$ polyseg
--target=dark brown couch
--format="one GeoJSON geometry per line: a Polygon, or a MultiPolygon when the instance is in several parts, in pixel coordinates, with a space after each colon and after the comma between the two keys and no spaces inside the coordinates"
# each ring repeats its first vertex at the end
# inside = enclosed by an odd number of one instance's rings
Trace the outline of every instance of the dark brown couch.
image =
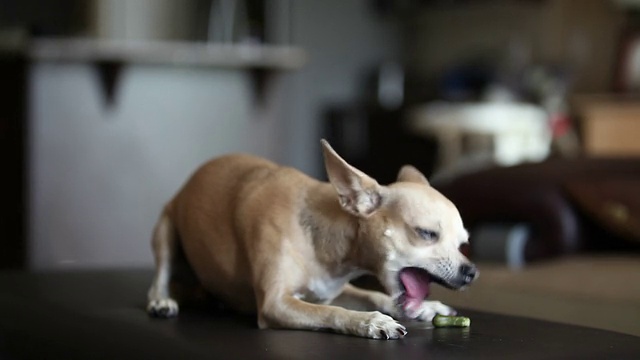
{"type": "Polygon", "coordinates": [[[581,158],[571,160],[559,159],[537,164],[528,164],[511,167],[489,169],[457,177],[449,182],[433,184],[457,205],[467,226],[471,229],[484,223],[497,222],[521,222],[530,224],[533,238],[527,243],[526,256],[528,260],[544,259],[583,251],[606,250],[631,250],[640,248],[640,159],[591,159],[581,158]]]}
{"type": "Polygon", "coordinates": [[[531,235],[526,244],[526,262],[524,267],[515,269],[504,263],[479,259],[480,277],[468,290],[461,293],[435,288],[431,296],[453,306],[557,321],[618,331],[640,336],[640,183],[640,159],[575,159],[571,160],[553,160],[538,164],[529,164],[506,168],[495,168],[461,176],[447,183],[433,184],[459,206],[466,225],[471,231],[472,257],[482,244],[474,240],[474,230],[486,224],[503,222],[524,223],[530,227],[531,235]]]}

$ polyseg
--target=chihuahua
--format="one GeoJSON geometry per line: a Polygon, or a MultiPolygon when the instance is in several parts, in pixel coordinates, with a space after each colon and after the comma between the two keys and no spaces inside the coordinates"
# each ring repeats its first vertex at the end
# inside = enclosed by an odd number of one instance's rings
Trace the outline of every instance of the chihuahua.
{"type": "Polygon", "coordinates": [[[469,240],[457,208],[430,185],[425,176],[412,166],[403,166],[394,184],[383,186],[342,159],[326,141],[321,140],[329,182],[319,182],[294,169],[277,165],[261,158],[238,154],[213,159],[198,169],[175,197],[166,205],[155,228],[152,240],[156,271],[148,296],[148,313],[159,318],[177,316],[179,306],[169,287],[175,254],[181,248],[203,289],[239,311],[257,313],[258,328],[277,328],[323,330],[375,339],[395,339],[404,337],[408,330],[395,319],[411,319],[430,321],[436,314],[453,315],[456,311],[440,302],[427,300],[432,282],[453,289],[460,289],[471,283],[478,275],[476,268],[458,249],[469,240]],[[375,275],[386,293],[355,287],[350,281],[365,274],[375,275]],[[350,310],[332,303],[336,298],[361,304],[370,311],[350,310]]]}

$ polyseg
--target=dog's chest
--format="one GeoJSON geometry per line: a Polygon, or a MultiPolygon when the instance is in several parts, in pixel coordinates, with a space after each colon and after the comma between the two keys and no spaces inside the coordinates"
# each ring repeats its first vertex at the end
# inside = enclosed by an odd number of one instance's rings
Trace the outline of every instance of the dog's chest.
{"type": "Polygon", "coordinates": [[[302,300],[315,303],[321,303],[329,301],[333,299],[341,293],[343,287],[351,278],[351,276],[336,277],[332,277],[328,275],[311,278],[308,282],[306,288],[295,294],[296,297],[302,300]]]}

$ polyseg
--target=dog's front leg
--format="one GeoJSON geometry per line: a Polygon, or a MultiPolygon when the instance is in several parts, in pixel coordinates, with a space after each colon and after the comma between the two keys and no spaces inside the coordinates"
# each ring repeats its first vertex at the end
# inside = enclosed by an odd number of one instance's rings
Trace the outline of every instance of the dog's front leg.
{"type": "Polygon", "coordinates": [[[341,294],[332,302],[333,304],[356,310],[364,310],[368,311],[377,310],[396,318],[400,317],[402,315],[392,298],[386,294],[378,291],[368,290],[357,287],[348,283],[343,288],[341,294]]]}
{"type": "Polygon", "coordinates": [[[409,308],[405,309],[405,313],[407,317],[417,320],[422,321],[431,321],[436,314],[447,315],[456,315],[457,312],[452,308],[438,301],[433,301],[425,300],[418,306],[414,308],[409,308]]]}
{"type": "Polygon", "coordinates": [[[456,311],[452,308],[438,301],[425,300],[418,307],[405,309],[404,313],[398,306],[391,297],[383,293],[377,291],[367,290],[348,284],[343,288],[343,292],[335,299],[333,303],[350,308],[356,309],[377,310],[390,315],[396,318],[400,318],[404,316],[410,319],[421,321],[431,321],[436,314],[447,315],[456,315],[456,311]]]}
{"type": "Polygon", "coordinates": [[[397,339],[406,335],[406,328],[391,317],[377,311],[367,312],[348,310],[338,306],[314,304],[303,301],[292,296],[287,295],[263,305],[259,315],[259,327],[264,328],[283,328],[313,330],[328,329],[340,333],[375,339],[397,339]]]}

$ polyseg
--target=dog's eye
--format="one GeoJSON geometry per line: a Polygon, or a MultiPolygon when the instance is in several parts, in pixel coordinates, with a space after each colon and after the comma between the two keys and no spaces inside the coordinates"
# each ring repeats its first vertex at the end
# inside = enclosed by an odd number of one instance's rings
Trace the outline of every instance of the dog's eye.
{"type": "Polygon", "coordinates": [[[436,231],[420,228],[416,228],[415,230],[421,238],[426,239],[424,240],[434,241],[439,239],[439,233],[436,231]]]}

